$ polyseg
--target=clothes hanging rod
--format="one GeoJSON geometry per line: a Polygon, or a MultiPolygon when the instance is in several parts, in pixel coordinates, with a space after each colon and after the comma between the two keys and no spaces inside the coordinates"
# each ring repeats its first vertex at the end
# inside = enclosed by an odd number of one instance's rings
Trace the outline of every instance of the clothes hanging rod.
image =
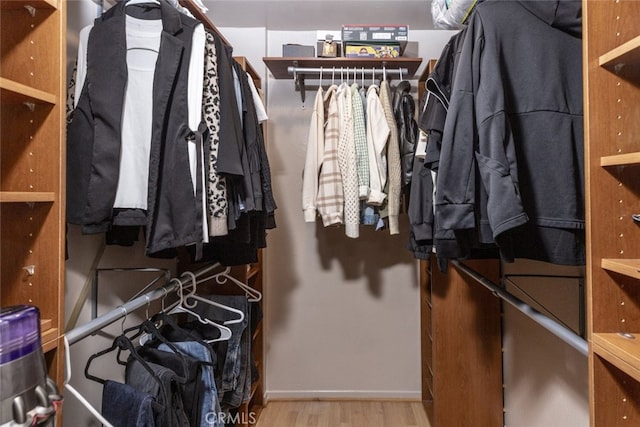
{"type": "MultiPolygon", "coordinates": [[[[140,308],[171,293],[176,291],[190,279],[181,277],[178,282],[172,281],[165,285],[141,295],[90,321],[73,329],[65,334],[70,345],[75,343],[100,330],[140,308]]],[[[214,270],[221,267],[221,263],[216,263],[202,268],[194,272],[196,279],[214,270]]]]}
{"type": "Polygon", "coordinates": [[[321,74],[328,76],[334,73],[342,73],[351,76],[355,73],[357,77],[361,76],[363,72],[368,76],[376,74],[396,74],[406,76],[408,76],[408,69],[404,67],[396,68],[389,68],[385,66],[373,67],[369,66],[365,68],[361,67],[348,67],[343,66],[337,67],[300,67],[290,66],[287,68],[289,75],[308,74],[321,74]]]}
{"type": "Polygon", "coordinates": [[[293,77],[297,88],[300,92],[303,104],[306,98],[305,74],[317,74],[322,79],[325,75],[329,78],[334,79],[338,73],[342,80],[346,74],[346,80],[352,80],[356,81],[365,75],[375,77],[375,75],[383,75],[384,79],[389,75],[397,74],[401,79],[408,75],[408,69],[403,67],[397,68],[388,68],[385,66],[374,67],[370,66],[366,67],[346,67],[342,66],[338,67],[307,67],[287,66],[288,73],[293,77]]]}
{"type": "Polygon", "coordinates": [[[588,354],[588,342],[570,330],[554,320],[546,316],[516,297],[493,282],[472,269],[456,260],[452,260],[451,264],[490,290],[493,294],[507,302],[540,325],[577,350],[586,357],[588,354]]]}

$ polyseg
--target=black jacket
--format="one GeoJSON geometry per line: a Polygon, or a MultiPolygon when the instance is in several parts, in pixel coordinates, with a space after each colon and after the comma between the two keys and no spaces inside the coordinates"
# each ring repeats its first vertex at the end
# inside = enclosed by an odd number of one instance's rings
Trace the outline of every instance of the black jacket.
{"type": "MultiPolygon", "coordinates": [[[[189,62],[193,33],[199,22],[183,15],[165,1],[161,1],[160,6],[146,12],[162,18],[163,28],[154,79],[152,138],[149,171],[148,210],[131,215],[131,223],[121,225],[146,225],[146,249],[148,254],[202,241],[202,223],[201,184],[195,196],[190,172],[187,141],[196,139],[199,146],[202,135],[189,130],[187,111],[187,87],[189,62]]],[[[117,189],[121,140],[121,119],[127,78],[125,12],[126,2],[121,2],[96,19],[89,36],[87,51],[87,76],[76,108],[73,113],[68,129],[67,186],[67,222],[81,225],[84,233],[108,232],[114,221],[113,205],[117,189]]]]}
{"type": "Polygon", "coordinates": [[[402,181],[403,190],[406,190],[411,182],[412,175],[415,144],[418,137],[418,129],[415,117],[415,102],[411,93],[411,84],[405,80],[399,83],[394,94],[393,107],[395,117],[398,130],[399,142],[401,159],[402,181]]]}

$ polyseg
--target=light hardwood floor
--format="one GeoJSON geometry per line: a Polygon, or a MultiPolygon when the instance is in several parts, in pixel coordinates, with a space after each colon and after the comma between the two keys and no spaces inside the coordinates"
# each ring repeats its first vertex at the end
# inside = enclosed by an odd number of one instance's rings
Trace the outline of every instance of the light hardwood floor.
{"type": "Polygon", "coordinates": [[[315,400],[313,401],[270,401],[261,414],[255,427],[431,427],[421,402],[391,401],[337,401],[315,400]]]}

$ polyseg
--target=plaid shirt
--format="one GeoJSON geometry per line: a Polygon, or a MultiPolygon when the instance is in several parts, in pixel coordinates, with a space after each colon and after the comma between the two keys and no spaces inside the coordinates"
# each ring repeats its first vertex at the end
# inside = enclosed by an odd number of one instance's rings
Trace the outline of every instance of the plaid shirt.
{"type": "Polygon", "coordinates": [[[324,98],[327,111],[325,115],[326,120],[324,145],[325,149],[320,173],[318,193],[316,202],[316,206],[322,218],[324,227],[326,226],[343,223],[343,213],[344,199],[341,175],[338,160],[339,126],[339,118],[337,98],[337,86],[333,85],[327,91],[324,98]]]}
{"type": "Polygon", "coordinates": [[[367,147],[365,118],[363,101],[359,91],[358,83],[353,83],[351,87],[354,130],[354,135],[356,151],[358,179],[359,187],[359,199],[366,199],[369,191],[369,165],[367,147]]]}

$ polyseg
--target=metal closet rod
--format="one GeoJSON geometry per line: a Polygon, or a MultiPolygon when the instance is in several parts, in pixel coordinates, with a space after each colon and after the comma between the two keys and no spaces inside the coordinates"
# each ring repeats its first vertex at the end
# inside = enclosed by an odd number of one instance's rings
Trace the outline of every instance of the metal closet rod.
{"type": "MultiPolygon", "coordinates": [[[[100,316],[84,324],[73,329],[65,334],[70,345],[75,343],[100,330],[140,308],[147,305],[151,302],[162,298],[171,293],[176,291],[191,278],[181,278],[173,280],[159,288],[155,289],[135,298],[100,316]]],[[[198,278],[220,267],[221,263],[216,263],[202,268],[194,272],[195,277],[198,278]]]]}
{"type": "Polygon", "coordinates": [[[507,302],[540,325],[577,350],[586,357],[588,354],[588,342],[558,322],[546,316],[524,302],[474,270],[456,260],[451,260],[451,264],[487,288],[496,296],[507,302]]]}
{"type": "Polygon", "coordinates": [[[302,67],[288,66],[288,73],[292,75],[303,74],[319,74],[321,73],[329,75],[335,72],[336,73],[340,72],[345,73],[356,73],[357,76],[361,76],[363,72],[368,75],[381,74],[395,74],[407,76],[408,74],[408,69],[406,68],[369,67],[364,68],[362,67],[346,67],[342,66],[338,67],[329,67],[323,68],[302,67]]]}

